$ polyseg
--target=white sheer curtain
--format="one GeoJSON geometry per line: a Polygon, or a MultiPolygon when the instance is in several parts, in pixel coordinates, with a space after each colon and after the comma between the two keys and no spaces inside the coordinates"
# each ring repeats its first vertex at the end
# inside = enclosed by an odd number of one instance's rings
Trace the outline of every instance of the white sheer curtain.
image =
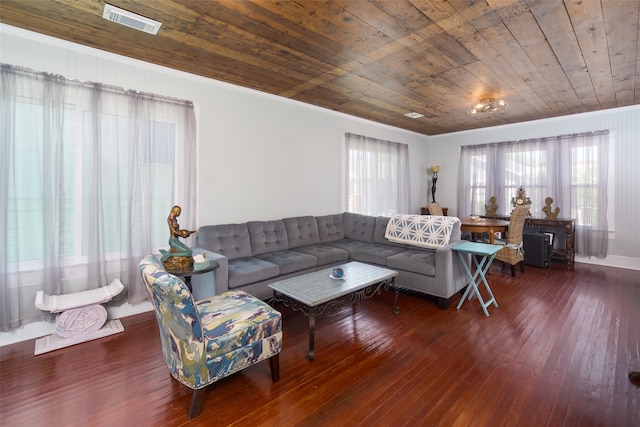
{"type": "Polygon", "coordinates": [[[510,201],[521,185],[532,202],[532,213],[540,212],[548,196],[554,199],[553,207],[560,207],[560,217],[576,219],[576,254],[583,256],[606,257],[608,241],[607,195],[610,131],[600,131],[520,141],[467,146],[462,147],[459,168],[458,212],[460,216],[484,213],[484,207],[492,196],[497,196],[500,215],[508,215],[512,208],[510,201]]]}
{"type": "Polygon", "coordinates": [[[376,139],[360,135],[345,133],[345,140],[345,205],[348,211],[368,215],[390,216],[395,213],[408,213],[410,208],[409,167],[408,145],[404,144],[376,139]]]}
{"type": "Polygon", "coordinates": [[[117,277],[125,284],[125,291],[117,299],[138,302],[146,297],[137,272],[138,261],[144,255],[166,246],[169,235],[166,219],[172,206],[177,203],[183,207],[182,225],[195,225],[195,115],[192,103],[164,98],[94,83],[84,83],[0,63],[1,78],[0,152],[0,223],[3,228],[0,243],[0,330],[10,330],[22,324],[47,317],[34,307],[35,293],[40,290],[53,295],[81,291],[104,286],[117,277]]]}

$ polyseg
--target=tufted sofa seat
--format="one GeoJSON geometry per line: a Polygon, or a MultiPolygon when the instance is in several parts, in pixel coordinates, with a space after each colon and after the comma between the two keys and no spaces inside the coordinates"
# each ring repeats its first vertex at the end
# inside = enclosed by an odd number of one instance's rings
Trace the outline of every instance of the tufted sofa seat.
{"type": "Polygon", "coordinates": [[[436,297],[437,305],[444,309],[449,308],[449,299],[466,285],[466,276],[457,256],[451,252],[451,246],[460,243],[460,222],[454,225],[448,244],[433,249],[392,242],[384,236],[390,218],[369,216],[345,212],[338,214],[319,216],[301,216],[268,221],[254,221],[238,224],[208,225],[200,227],[196,235],[199,251],[205,252],[207,258],[217,261],[220,266],[212,275],[199,275],[192,278],[194,290],[201,297],[233,290],[242,290],[262,299],[271,298],[272,292],[267,285],[279,280],[346,263],[350,260],[384,266],[399,272],[395,282],[401,287],[436,297]]]}

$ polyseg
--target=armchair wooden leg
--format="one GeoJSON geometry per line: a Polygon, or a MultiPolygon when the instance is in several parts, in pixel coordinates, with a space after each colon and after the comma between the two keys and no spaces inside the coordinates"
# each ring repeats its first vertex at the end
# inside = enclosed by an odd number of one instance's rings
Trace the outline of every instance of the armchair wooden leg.
{"type": "Polygon", "coordinates": [[[205,395],[206,387],[199,389],[193,391],[192,399],[188,414],[190,419],[197,417],[200,413],[204,399],[205,395]]]}
{"type": "Polygon", "coordinates": [[[280,374],[279,369],[279,353],[277,353],[269,359],[270,367],[271,371],[272,379],[273,382],[277,382],[279,379],[280,374]]]}
{"type": "Polygon", "coordinates": [[[511,266],[511,273],[512,277],[515,277],[516,275],[515,265],[511,265],[510,268],[511,266]]]}

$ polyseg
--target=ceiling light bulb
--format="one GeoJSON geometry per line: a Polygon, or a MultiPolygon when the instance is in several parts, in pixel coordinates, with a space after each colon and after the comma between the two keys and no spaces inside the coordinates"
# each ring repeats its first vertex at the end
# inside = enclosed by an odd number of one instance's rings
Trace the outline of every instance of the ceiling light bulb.
{"type": "Polygon", "coordinates": [[[493,98],[485,98],[473,106],[468,109],[467,114],[471,116],[475,116],[481,113],[490,113],[498,111],[502,111],[506,110],[508,106],[507,101],[503,99],[497,100],[493,98]]]}

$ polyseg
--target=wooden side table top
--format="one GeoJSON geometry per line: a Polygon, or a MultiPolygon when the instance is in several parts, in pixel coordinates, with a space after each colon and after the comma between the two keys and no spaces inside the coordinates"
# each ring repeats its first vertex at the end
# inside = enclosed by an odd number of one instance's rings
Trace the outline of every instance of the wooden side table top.
{"type": "Polygon", "coordinates": [[[494,232],[503,232],[507,231],[509,225],[509,221],[494,219],[489,219],[481,218],[477,220],[473,220],[469,218],[461,219],[461,231],[465,231],[475,233],[488,233],[489,237],[489,243],[494,244],[494,232]]]}
{"type": "Polygon", "coordinates": [[[190,267],[182,269],[176,270],[167,270],[169,273],[179,277],[189,277],[193,275],[201,274],[209,272],[218,269],[219,265],[216,261],[206,260],[205,262],[192,264],[190,267]]]}

